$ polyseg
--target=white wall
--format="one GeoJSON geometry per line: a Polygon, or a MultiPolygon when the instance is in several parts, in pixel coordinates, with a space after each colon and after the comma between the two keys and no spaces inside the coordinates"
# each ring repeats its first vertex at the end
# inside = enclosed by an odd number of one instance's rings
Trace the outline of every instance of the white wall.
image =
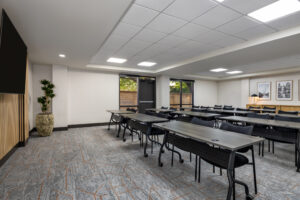
{"type": "Polygon", "coordinates": [[[159,108],[162,106],[167,107],[171,106],[170,105],[170,89],[169,87],[170,77],[164,76],[158,76],[156,79],[156,107],[159,108]]]}
{"type": "Polygon", "coordinates": [[[58,66],[54,65],[52,68],[52,81],[55,86],[55,92],[56,96],[53,100],[52,108],[53,106],[54,123],[54,127],[67,127],[68,125],[68,68],[64,66],[58,66]]]}
{"type": "Polygon", "coordinates": [[[69,69],[68,74],[68,124],[80,124],[91,123],[108,122],[109,120],[110,114],[105,111],[111,109],[119,109],[119,74],[110,74],[100,73],[88,71],[69,69]]]}
{"type": "Polygon", "coordinates": [[[271,100],[269,101],[260,101],[257,103],[266,104],[272,104],[291,105],[299,105],[299,96],[298,91],[299,93],[299,88],[298,82],[300,79],[300,73],[295,73],[291,74],[287,74],[272,76],[263,77],[253,78],[250,81],[250,94],[254,94],[253,93],[257,94],[257,83],[260,82],[271,82],[271,100]],[[293,80],[293,100],[291,101],[277,101],[276,98],[276,81],[281,81],[283,80],[293,80]]]}
{"type": "Polygon", "coordinates": [[[39,103],[37,102],[37,98],[44,95],[42,89],[41,91],[41,87],[40,80],[45,79],[52,81],[52,66],[50,65],[33,65],[32,71],[32,75],[33,93],[33,101],[32,99],[33,105],[33,125],[35,128],[35,119],[37,114],[41,112],[41,107],[39,103]]]}
{"type": "Polygon", "coordinates": [[[218,103],[218,85],[216,81],[197,80],[196,80],[194,84],[194,104],[198,106],[213,106],[218,103]]]}

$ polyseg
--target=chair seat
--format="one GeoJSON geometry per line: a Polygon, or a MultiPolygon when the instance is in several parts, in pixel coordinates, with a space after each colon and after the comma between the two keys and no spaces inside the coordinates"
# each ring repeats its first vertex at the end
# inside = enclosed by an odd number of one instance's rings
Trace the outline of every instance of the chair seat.
{"type": "MultiPolygon", "coordinates": [[[[249,163],[249,159],[245,156],[237,153],[235,156],[235,159],[234,168],[237,168],[245,165],[249,163]]],[[[202,159],[209,163],[213,165],[223,169],[227,169],[227,166],[220,165],[217,163],[209,161],[210,160],[202,159]]]]}

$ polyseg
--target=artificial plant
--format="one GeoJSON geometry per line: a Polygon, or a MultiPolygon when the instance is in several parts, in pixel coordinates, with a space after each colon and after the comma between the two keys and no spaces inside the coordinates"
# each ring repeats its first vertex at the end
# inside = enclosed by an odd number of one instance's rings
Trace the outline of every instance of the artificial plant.
{"type": "Polygon", "coordinates": [[[41,80],[40,82],[42,85],[41,89],[44,91],[44,96],[38,97],[38,101],[41,105],[41,109],[43,113],[49,113],[49,107],[53,98],[55,97],[54,90],[53,90],[55,86],[54,85],[54,84],[49,81],[44,79],[45,80],[41,80]]]}

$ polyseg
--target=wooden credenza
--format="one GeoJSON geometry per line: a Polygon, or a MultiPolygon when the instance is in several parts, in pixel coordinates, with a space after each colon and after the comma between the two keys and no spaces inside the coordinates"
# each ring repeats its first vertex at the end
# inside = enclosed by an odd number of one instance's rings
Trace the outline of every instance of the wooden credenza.
{"type": "Polygon", "coordinates": [[[279,110],[288,111],[299,111],[300,113],[300,105],[280,105],[272,104],[274,105],[266,104],[247,104],[246,107],[249,108],[250,106],[254,107],[258,107],[264,109],[262,108],[269,107],[276,108],[276,114],[279,110]]]}

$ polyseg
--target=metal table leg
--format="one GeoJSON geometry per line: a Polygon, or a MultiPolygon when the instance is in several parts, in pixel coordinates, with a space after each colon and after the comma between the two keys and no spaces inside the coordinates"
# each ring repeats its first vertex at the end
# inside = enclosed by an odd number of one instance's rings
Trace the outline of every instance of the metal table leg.
{"type": "Polygon", "coordinates": [[[298,130],[297,139],[297,152],[298,150],[297,157],[298,157],[297,164],[297,172],[300,172],[300,130],[298,130]]]}
{"type": "Polygon", "coordinates": [[[160,148],[158,162],[158,164],[161,168],[163,165],[163,163],[161,161],[161,154],[165,151],[163,149],[167,142],[168,138],[168,133],[166,130],[163,140],[163,142],[160,148]]]}
{"type": "Polygon", "coordinates": [[[114,114],[112,112],[111,116],[108,126],[108,130],[110,130],[110,127],[112,119],[114,114]]]}
{"type": "Polygon", "coordinates": [[[233,151],[230,153],[228,167],[227,171],[227,175],[229,183],[228,191],[227,194],[227,198],[225,199],[229,200],[231,199],[233,188],[234,181],[233,172],[234,168],[235,156],[235,151],[233,151]]]}
{"type": "Polygon", "coordinates": [[[152,124],[150,123],[148,123],[147,126],[148,126],[146,134],[146,139],[144,149],[144,157],[148,157],[147,151],[148,139],[151,133],[152,128],[152,124]]]}

